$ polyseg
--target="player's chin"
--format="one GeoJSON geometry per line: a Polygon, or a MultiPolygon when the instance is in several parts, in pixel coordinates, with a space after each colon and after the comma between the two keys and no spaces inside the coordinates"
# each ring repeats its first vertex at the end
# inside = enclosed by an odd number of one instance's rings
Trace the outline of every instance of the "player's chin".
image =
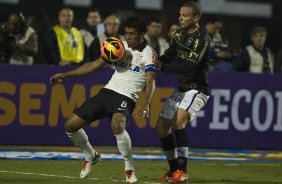
{"type": "Polygon", "coordinates": [[[184,28],[187,27],[183,24],[179,24],[180,28],[184,28]]]}

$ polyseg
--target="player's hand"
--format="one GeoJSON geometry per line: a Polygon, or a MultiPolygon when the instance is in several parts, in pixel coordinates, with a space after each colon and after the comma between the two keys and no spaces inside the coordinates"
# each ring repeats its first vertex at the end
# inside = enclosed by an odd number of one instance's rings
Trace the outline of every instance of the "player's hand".
{"type": "Polygon", "coordinates": [[[61,83],[67,78],[65,74],[66,73],[59,73],[54,75],[49,79],[51,80],[49,80],[51,85],[53,86],[57,84],[61,83]]]}
{"type": "Polygon", "coordinates": [[[140,103],[142,104],[137,104],[137,105],[133,113],[137,118],[142,118],[140,117],[144,118],[147,117],[145,118],[149,118],[149,104],[140,103]]]}

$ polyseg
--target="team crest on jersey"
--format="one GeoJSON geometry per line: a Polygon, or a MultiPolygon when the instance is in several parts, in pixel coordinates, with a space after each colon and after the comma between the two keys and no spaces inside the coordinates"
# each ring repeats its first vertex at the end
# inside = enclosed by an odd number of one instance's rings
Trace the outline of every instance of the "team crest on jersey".
{"type": "Polygon", "coordinates": [[[181,40],[181,35],[182,37],[181,33],[175,33],[174,38],[179,41],[181,40]]]}
{"type": "Polygon", "coordinates": [[[189,38],[186,43],[187,43],[188,47],[189,46],[192,44],[193,40],[192,38],[189,38]]]}

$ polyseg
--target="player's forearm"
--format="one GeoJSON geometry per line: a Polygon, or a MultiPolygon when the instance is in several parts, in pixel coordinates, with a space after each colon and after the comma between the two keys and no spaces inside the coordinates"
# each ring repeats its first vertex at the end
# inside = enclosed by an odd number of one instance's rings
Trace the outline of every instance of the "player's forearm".
{"type": "Polygon", "coordinates": [[[145,95],[144,104],[148,104],[149,105],[151,101],[155,88],[155,83],[154,85],[155,81],[154,80],[153,84],[146,86],[145,93],[145,95]]]}
{"type": "Polygon", "coordinates": [[[98,63],[95,63],[100,61],[94,61],[92,62],[86,63],[78,68],[76,69],[65,73],[67,78],[78,76],[86,75],[91,73],[102,67],[102,64],[98,63]]]}
{"type": "Polygon", "coordinates": [[[150,104],[155,88],[155,78],[152,78],[154,79],[149,79],[151,80],[147,81],[145,91],[145,96],[144,103],[146,104],[150,104]]]}

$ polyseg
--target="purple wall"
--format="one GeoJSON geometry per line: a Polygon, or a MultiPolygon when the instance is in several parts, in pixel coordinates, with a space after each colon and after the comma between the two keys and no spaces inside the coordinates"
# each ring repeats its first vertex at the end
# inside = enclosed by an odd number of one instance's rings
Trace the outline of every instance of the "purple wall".
{"type": "MultiPolygon", "coordinates": [[[[203,110],[199,112],[197,117],[187,129],[192,147],[230,148],[249,148],[272,149],[282,149],[282,89],[281,74],[271,75],[256,75],[241,73],[210,73],[209,78],[212,91],[208,103],[203,110]]],[[[71,69],[67,67],[43,66],[20,66],[0,65],[0,145],[71,145],[63,129],[64,122],[75,107],[94,94],[109,80],[113,72],[109,69],[103,69],[91,75],[65,81],[64,85],[59,85],[52,89],[48,82],[51,75],[71,69]]],[[[134,145],[151,146],[158,146],[159,142],[152,128],[155,126],[157,116],[164,101],[169,95],[177,84],[177,77],[172,75],[166,75],[159,73],[157,77],[157,88],[151,104],[151,117],[147,120],[135,120],[131,117],[128,129],[134,145]]],[[[115,145],[115,139],[111,132],[109,120],[105,119],[86,128],[91,143],[95,145],[115,145]]]]}

